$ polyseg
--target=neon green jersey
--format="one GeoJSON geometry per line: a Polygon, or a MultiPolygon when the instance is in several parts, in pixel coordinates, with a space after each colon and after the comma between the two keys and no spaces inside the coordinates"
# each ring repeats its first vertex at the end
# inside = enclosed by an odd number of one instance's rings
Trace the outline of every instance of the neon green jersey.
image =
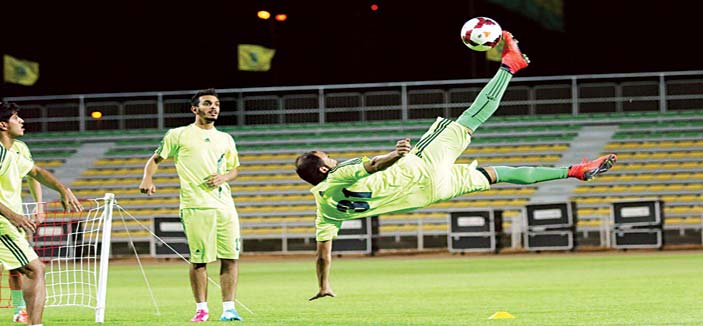
{"type": "Polygon", "coordinates": [[[407,155],[385,170],[370,175],[362,164],[370,159],[365,157],[345,161],[330,171],[326,179],[311,189],[316,201],[318,218],[322,218],[340,221],[397,212],[409,211],[427,205],[432,197],[432,191],[427,176],[429,172],[421,159],[414,155],[407,155]]]}
{"type": "MultiPolygon", "coordinates": [[[[33,161],[19,154],[13,150],[7,150],[0,144],[0,202],[18,214],[23,214],[21,190],[23,177],[31,170],[34,165],[33,161]]],[[[9,227],[13,227],[6,218],[0,216],[0,235],[6,233],[9,227]]]]}
{"type": "Polygon", "coordinates": [[[28,147],[24,142],[19,140],[15,140],[13,143],[12,147],[9,149],[28,159],[29,160],[33,161],[33,158],[30,151],[28,147]]]}
{"type": "Polygon", "coordinates": [[[33,159],[30,151],[28,147],[24,142],[19,140],[15,140],[11,148],[10,149],[15,152],[28,159],[33,161],[33,159]]]}
{"type": "Polygon", "coordinates": [[[207,130],[198,127],[194,124],[172,129],[167,132],[155,153],[164,159],[173,157],[180,182],[180,208],[233,208],[234,204],[231,194],[230,186],[226,183],[217,188],[209,188],[205,182],[206,178],[214,174],[224,174],[240,165],[235,143],[231,135],[219,131],[214,128],[207,130]]]}

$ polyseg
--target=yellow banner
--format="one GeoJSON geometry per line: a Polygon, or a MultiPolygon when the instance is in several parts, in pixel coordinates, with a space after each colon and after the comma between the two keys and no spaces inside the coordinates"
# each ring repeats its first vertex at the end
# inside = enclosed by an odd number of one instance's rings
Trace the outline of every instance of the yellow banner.
{"type": "Polygon", "coordinates": [[[238,47],[238,64],[239,70],[246,71],[269,71],[271,67],[271,62],[275,54],[275,49],[270,49],[262,46],[249,44],[240,44],[238,47]]]}
{"type": "Polygon", "coordinates": [[[3,59],[4,63],[3,67],[4,71],[4,82],[10,83],[14,83],[29,86],[33,85],[39,79],[39,63],[15,58],[9,55],[4,55],[3,59]]]}

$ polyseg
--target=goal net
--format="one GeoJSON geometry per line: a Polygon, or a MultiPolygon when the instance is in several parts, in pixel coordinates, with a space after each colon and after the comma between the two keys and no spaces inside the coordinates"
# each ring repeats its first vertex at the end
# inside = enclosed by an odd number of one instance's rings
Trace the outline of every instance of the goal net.
{"type": "MultiPolygon", "coordinates": [[[[47,293],[46,306],[77,306],[95,309],[96,322],[104,323],[104,316],[113,209],[114,205],[114,195],[109,193],[102,198],[82,201],[85,210],[81,212],[64,212],[60,202],[40,203],[24,203],[25,215],[30,218],[37,218],[37,212],[43,211],[44,221],[38,225],[35,233],[28,237],[39,257],[46,264],[46,272],[45,276],[47,293]]],[[[8,283],[9,271],[1,271],[0,276],[0,306],[11,307],[10,291],[8,283]]]]}

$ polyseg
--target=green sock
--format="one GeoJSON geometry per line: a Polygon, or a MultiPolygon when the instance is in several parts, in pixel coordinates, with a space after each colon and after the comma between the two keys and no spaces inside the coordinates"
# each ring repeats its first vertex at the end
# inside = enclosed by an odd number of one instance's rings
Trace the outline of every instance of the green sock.
{"type": "Polygon", "coordinates": [[[12,305],[15,307],[15,314],[19,313],[21,309],[25,308],[25,302],[23,296],[22,290],[11,290],[12,305]]]}
{"type": "Polygon", "coordinates": [[[568,168],[533,167],[518,167],[494,166],[497,176],[497,182],[503,182],[517,184],[531,184],[544,181],[567,178],[568,168]]]}
{"type": "Polygon", "coordinates": [[[458,123],[474,131],[489,118],[497,109],[501,99],[513,75],[503,69],[499,69],[497,73],[481,91],[475,99],[469,108],[462,113],[457,120],[458,123]]]}

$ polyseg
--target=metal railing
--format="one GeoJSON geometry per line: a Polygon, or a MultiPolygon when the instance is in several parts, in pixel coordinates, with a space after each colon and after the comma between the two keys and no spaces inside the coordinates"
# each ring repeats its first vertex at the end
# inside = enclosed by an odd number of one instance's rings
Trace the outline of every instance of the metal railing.
{"type": "MultiPolygon", "coordinates": [[[[422,119],[433,118],[437,116],[456,117],[468,106],[489,79],[456,80],[379,83],[218,89],[223,108],[217,125],[240,125],[345,122],[422,119]]],[[[529,77],[515,77],[504,95],[498,115],[572,114],[641,111],[667,111],[703,108],[703,71],[529,77]]],[[[63,131],[118,130],[153,128],[164,129],[191,123],[193,116],[189,109],[189,99],[196,90],[155,92],[83,94],[49,96],[7,97],[2,100],[16,102],[21,105],[27,129],[40,132],[63,131]],[[101,112],[102,118],[91,118],[91,112],[101,112]]]]}

